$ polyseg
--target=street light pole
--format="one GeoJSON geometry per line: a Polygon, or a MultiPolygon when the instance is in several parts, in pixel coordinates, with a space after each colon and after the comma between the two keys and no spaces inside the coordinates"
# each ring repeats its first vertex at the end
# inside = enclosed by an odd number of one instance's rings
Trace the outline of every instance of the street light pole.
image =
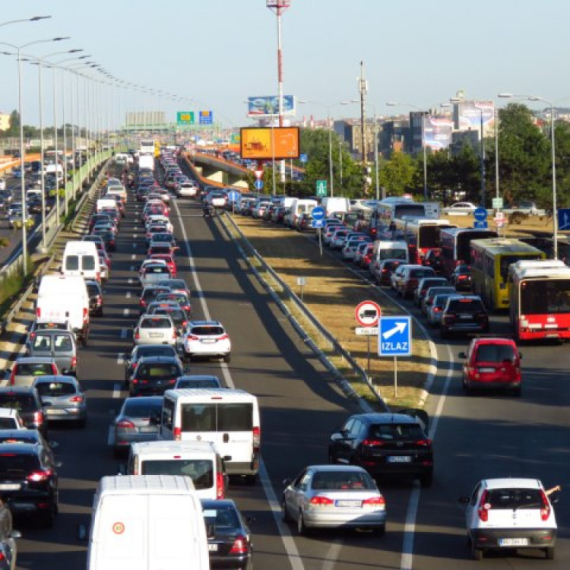
{"type": "Polygon", "coordinates": [[[483,108],[479,108],[480,114],[480,155],[481,197],[481,206],[485,208],[486,206],[486,194],[485,171],[485,158],[484,135],[484,123],[483,108]]]}
{"type": "Polygon", "coordinates": [[[499,168],[499,113],[498,108],[499,107],[495,106],[495,161],[495,181],[496,191],[495,195],[498,199],[500,196],[499,185],[500,181],[499,168]]]}

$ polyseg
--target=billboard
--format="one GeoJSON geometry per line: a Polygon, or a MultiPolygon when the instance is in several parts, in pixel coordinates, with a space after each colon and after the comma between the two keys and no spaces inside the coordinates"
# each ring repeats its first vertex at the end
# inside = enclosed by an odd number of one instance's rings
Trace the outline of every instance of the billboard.
{"type": "Polygon", "coordinates": [[[462,101],[456,105],[456,113],[455,117],[457,130],[481,130],[481,116],[483,121],[483,136],[487,136],[491,134],[494,128],[495,110],[493,101],[462,101]]]}
{"type": "Polygon", "coordinates": [[[430,115],[422,116],[423,124],[423,144],[435,151],[448,148],[451,142],[453,129],[453,122],[449,117],[430,115]]]}
{"type": "MultiPolygon", "coordinates": [[[[253,118],[264,118],[273,116],[279,114],[279,98],[276,96],[261,96],[257,97],[248,97],[248,112],[247,116],[253,118]]],[[[296,111],[295,102],[295,97],[291,95],[283,95],[283,115],[295,115],[296,111]]]]}
{"type": "Polygon", "coordinates": [[[258,160],[289,159],[299,158],[300,148],[300,136],[298,127],[276,127],[274,128],[242,128],[240,135],[240,150],[241,158],[258,160]]]}

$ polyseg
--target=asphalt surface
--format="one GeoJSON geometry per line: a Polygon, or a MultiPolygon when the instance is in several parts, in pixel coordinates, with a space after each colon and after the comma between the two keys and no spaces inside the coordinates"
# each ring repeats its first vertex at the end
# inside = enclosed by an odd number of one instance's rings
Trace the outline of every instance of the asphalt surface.
{"type": "MultiPolygon", "coordinates": [[[[258,395],[261,409],[263,466],[259,483],[252,488],[233,480],[229,492],[244,513],[256,517],[251,527],[254,537],[256,569],[319,569],[364,570],[368,568],[400,569],[527,568],[541,563],[553,568],[567,568],[570,555],[568,544],[568,507],[565,498],[567,446],[565,440],[570,421],[566,411],[570,390],[565,384],[570,357],[566,346],[523,347],[524,385],[522,398],[489,395],[466,397],[461,391],[456,354],[466,346],[466,341],[437,342],[439,371],[428,406],[435,438],[435,479],[432,489],[420,489],[407,481],[382,483],[380,487],[387,499],[388,521],[386,536],[380,538],[368,533],[321,532],[308,537],[298,537],[294,527],[281,523],[278,505],[283,478],[295,476],[305,465],[326,462],[328,435],[356,408],[342,395],[314,355],[299,340],[288,322],[248,271],[233,244],[227,240],[217,220],[204,220],[198,202],[179,200],[171,213],[179,243],[178,269],[193,291],[193,318],[213,317],[222,320],[232,339],[232,364],[214,362],[191,363],[191,373],[217,373],[225,382],[258,395]],[[562,484],[563,493],[556,511],[559,523],[557,561],[540,563],[541,553],[502,552],[479,563],[470,559],[466,542],[462,506],[457,503],[458,496],[468,493],[480,478],[508,475],[540,477],[546,485],[562,484]]],[[[131,349],[131,329],[138,315],[138,284],[135,271],[145,255],[144,237],[133,199],[121,227],[110,280],[105,289],[105,317],[93,320],[89,345],[79,353],[78,377],[88,391],[89,420],[86,429],[51,427],[49,439],[57,442],[56,456],[63,464],[60,470],[60,514],[53,529],[39,529],[23,520],[14,525],[23,535],[19,545],[18,568],[34,570],[74,570],[85,567],[85,544],[75,541],[76,524],[89,522],[93,493],[101,476],[117,473],[120,462],[112,458],[108,428],[124,397],[122,359],[131,349]]],[[[508,331],[505,317],[493,318],[493,331],[508,331]]]]}

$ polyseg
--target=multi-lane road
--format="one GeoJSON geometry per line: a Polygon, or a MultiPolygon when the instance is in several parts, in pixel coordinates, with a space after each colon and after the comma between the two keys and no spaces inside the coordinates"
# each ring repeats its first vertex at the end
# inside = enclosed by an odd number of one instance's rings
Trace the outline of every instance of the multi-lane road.
{"type": "MultiPolygon", "coordinates": [[[[258,395],[261,405],[263,466],[259,483],[252,488],[234,480],[229,492],[245,513],[254,516],[255,567],[259,569],[329,570],[402,569],[524,568],[546,563],[552,568],[567,568],[570,557],[568,542],[569,511],[564,496],[557,508],[560,530],[556,562],[543,562],[541,553],[491,556],[481,563],[469,559],[459,495],[468,493],[479,478],[502,475],[541,477],[546,484],[566,484],[566,435],[570,420],[566,412],[570,391],[565,383],[570,357],[565,346],[523,347],[525,382],[522,399],[498,396],[465,397],[461,391],[456,360],[466,342],[437,343],[439,372],[428,403],[436,452],[434,487],[424,490],[405,481],[381,484],[388,506],[388,529],[382,539],[368,533],[321,532],[309,537],[298,537],[294,528],[281,522],[279,502],[283,478],[294,476],[305,464],[326,462],[328,434],[356,409],[344,396],[249,272],[233,244],[226,237],[217,220],[205,220],[196,201],[174,201],[171,215],[181,248],[178,254],[178,269],[193,291],[193,317],[221,319],[232,338],[232,363],[192,363],[191,370],[219,374],[228,386],[237,386],[258,395]]],[[[140,207],[131,199],[128,204],[128,216],[122,223],[110,281],[106,287],[105,318],[94,319],[89,346],[79,352],[78,377],[88,390],[89,420],[86,429],[52,428],[49,438],[57,442],[56,455],[63,464],[60,470],[60,514],[53,530],[41,530],[25,524],[16,524],[20,531],[18,568],[33,570],[76,570],[85,566],[85,544],[75,542],[75,525],[88,521],[93,492],[101,476],[118,472],[118,462],[112,458],[108,427],[123,398],[123,358],[131,349],[131,329],[138,315],[138,285],[136,271],[145,254],[143,228],[139,219],[140,207]]],[[[508,331],[503,317],[494,320],[494,331],[508,331]]]]}

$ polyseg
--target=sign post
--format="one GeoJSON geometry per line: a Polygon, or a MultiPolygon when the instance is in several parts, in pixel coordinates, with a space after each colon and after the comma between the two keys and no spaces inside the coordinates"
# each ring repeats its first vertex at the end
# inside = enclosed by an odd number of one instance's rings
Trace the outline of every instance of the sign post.
{"type": "Polygon", "coordinates": [[[378,356],[390,356],[394,357],[394,396],[398,398],[397,356],[410,356],[412,352],[411,321],[411,317],[407,316],[399,316],[397,317],[383,317],[379,319],[378,352],[378,356]]]}
{"type": "Polygon", "coordinates": [[[299,276],[301,277],[297,277],[297,283],[300,287],[300,292],[301,302],[303,302],[303,299],[304,287],[307,283],[307,278],[303,276],[299,276]]]}
{"type": "Polygon", "coordinates": [[[325,211],[323,207],[317,206],[311,212],[312,222],[312,226],[316,228],[318,236],[319,244],[320,256],[322,257],[323,253],[322,246],[322,228],[324,224],[325,211]]]}
{"type": "Polygon", "coordinates": [[[370,357],[371,353],[370,348],[370,336],[374,334],[378,334],[377,326],[382,313],[381,308],[376,302],[368,300],[360,303],[357,306],[355,310],[355,316],[357,323],[361,325],[362,328],[356,328],[356,335],[366,335],[367,339],[367,373],[370,377],[370,357]]]}

